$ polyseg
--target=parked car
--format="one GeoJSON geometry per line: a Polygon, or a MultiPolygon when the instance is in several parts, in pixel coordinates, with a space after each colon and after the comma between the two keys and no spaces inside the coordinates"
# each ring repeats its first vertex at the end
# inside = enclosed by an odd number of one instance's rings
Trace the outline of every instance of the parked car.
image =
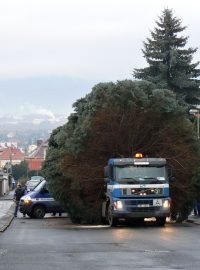
{"type": "Polygon", "coordinates": [[[34,189],[33,191],[23,196],[20,200],[19,209],[21,213],[26,214],[30,217],[35,218],[42,218],[44,217],[46,213],[58,213],[60,214],[65,212],[62,208],[59,202],[55,200],[54,199],[48,189],[48,186],[46,180],[42,180],[34,189]]]}
{"type": "Polygon", "coordinates": [[[26,184],[27,190],[27,192],[29,192],[33,190],[34,190],[34,188],[42,181],[40,180],[29,180],[29,182],[28,180],[26,184]]]}
{"type": "Polygon", "coordinates": [[[40,176],[36,175],[38,176],[32,176],[30,180],[41,180],[39,181],[44,180],[44,177],[40,176]]]}

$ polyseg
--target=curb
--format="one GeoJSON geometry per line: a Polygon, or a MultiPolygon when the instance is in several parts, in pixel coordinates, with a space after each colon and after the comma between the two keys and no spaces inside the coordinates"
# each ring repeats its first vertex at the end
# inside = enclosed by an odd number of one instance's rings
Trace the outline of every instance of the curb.
{"type": "Polygon", "coordinates": [[[194,221],[192,220],[186,220],[187,223],[194,223],[194,221]]]}
{"type": "Polygon", "coordinates": [[[9,209],[6,215],[1,218],[0,223],[0,232],[4,232],[8,227],[11,223],[14,217],[14,212],[15,206],[14,202],[9,209]]]}
{"type": "Polygon", "coordinates": [[[200,225],[200,221],[194,220],[192,220],[188,219],[187,222],[190,223],[197,225],[200,225]]]}

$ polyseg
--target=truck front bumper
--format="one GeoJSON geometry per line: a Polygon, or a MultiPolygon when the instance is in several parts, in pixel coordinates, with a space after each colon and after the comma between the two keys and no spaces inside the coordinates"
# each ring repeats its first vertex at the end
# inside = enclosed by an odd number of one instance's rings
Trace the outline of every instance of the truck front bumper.
{"type": "Polygon", "coordinates": [[[170,198],[168,197],[166,198],[139,198],[134,199],[130,198],[130,199],[115,198],[113,201],[113,208],[112,213],[113,217],[120,218],[141,218],[162,217],[168,217],[170,214],[170,198]]]}
{"type": "Polygon", "coordinates": [[[165,209],[153,209],[155,210],[147,209],[134,209],[136,210],[132,212],[128,211],[121,211],[113,210],[113,217],[118,218],[125,218],[123,219],[130,218],[143,218],[160,217],[168,217],[170,215],[170,211],[169,209],[163,210],[165,209]]]}

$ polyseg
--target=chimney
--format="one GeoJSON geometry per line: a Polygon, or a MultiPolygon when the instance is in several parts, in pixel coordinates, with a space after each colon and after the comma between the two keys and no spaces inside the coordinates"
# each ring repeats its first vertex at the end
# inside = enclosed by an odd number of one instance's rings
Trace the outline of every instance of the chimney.
{"type": "Polygon", "coordinates": [[[40,139],[38,140],[37,141],[37,147],[38,147],[44,142],[42,141],[44,140],[40,139]]]}

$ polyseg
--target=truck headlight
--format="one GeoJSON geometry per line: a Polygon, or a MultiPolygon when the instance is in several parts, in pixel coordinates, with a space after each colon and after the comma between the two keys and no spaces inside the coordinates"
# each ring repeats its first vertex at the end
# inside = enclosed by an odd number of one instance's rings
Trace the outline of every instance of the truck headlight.
{"type": "Polygon", "coordinates": [[[163,208],[169,208],[170,207],[170,203],[169,200],[164,200],[163,204],[163,208]]]}
{"type": "Polygon", "coordinates": [[[122,201],[118,200],[119,201],[114,202],[114,209],[117,210],[122,210],[123,209],[123,205],[122,201]]]}
{"type": "Polygon", "coordinates": [[[24,204],[31,204],[32,202],[32,200],[30,196],[28,196],[24,198],[24,204]]]}

